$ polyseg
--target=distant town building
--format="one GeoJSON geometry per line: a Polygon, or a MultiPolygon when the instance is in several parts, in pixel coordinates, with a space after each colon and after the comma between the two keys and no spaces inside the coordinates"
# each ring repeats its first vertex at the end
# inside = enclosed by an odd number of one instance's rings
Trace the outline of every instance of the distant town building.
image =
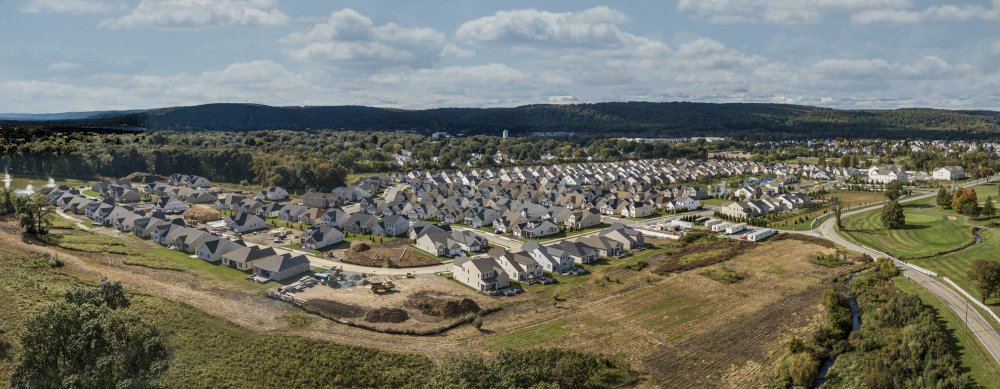
{"type": "Polygon", "coordinates": [[[503,129],[503,139],[507,139],[509,134],[508,132],[509,131],[505,129],[504,131],[503,129]]]}
{"type": "Polygon", "coordinates": [[[745,151],[725,151],[723,152],[716,152],[708,153],[707,158],[710,159],[718,158],[723,159],[750,159],[754,156],[750,153],[745,151]]]}

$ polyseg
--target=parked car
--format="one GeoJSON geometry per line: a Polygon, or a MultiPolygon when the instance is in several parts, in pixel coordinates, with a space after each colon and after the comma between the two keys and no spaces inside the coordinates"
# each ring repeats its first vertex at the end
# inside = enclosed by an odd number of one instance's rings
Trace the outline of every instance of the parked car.
{"type": "Polygon", "coordinates": [[[282,241],[283,240],[279,237],[277,237],[272,241],[275,243],[281,243],[282,241]]]}

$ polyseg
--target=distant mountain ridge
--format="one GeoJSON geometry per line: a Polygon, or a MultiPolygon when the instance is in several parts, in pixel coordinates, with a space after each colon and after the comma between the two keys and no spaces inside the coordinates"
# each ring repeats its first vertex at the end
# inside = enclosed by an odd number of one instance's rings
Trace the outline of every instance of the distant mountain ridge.
{"type": "Polygon", "coordinates": [[[920,108],[885,110],[843,110],[808,106],[762,103],[610,102],[605,103],[562,105],[529,105],[510,108],[445,108],[414,110],[357,106],[277,107],[254,104],[214,104],[146,110],[69,113],[64,115],[91,115],[83,118],[51,119],[44,120],[79,120],[115,122],[119,113],[123,122],[139,121],[147,129],[239,131],[272,130],[326,130],[389,131],[397,130],[446,131],[455,134],[499,134],[505,129],[515,136],[541,132],[569,132],[584,134],[642,137],[729,136],[754,135],[752,137],[792,135],[815,137],[915,137],[939,139],[970,138],[994,138],[1000,136],[1000,111],[960,111],[920,108]]]}
{"type": "Polygon", "coordinates": [[[101,111],[79,112],[54,113],[44,114],[29,114],[7,113],[0,113],[0,120],[38,121],[52,121],[75,120],[97,119],[121,116],[130,114],[146,112],[150,110],[117,110],[101,111]]]}

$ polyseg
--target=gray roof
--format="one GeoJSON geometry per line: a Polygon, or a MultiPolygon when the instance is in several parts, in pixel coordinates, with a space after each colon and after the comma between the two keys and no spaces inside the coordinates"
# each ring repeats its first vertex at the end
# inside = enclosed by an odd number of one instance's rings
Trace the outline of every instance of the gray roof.
{"type": "Polygon", "coordinates": [[[288,253],[265,259],[255,264],[254,267],[272,272],[280,272],[304,265],[309,265],[309,262],[305,255],[292,256],[292,255],[288,253]]]}

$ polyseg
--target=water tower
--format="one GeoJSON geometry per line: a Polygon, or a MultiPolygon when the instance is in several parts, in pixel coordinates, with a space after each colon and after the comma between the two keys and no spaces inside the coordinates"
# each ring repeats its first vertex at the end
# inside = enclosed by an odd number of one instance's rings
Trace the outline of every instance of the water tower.
{"type": "Polygon", "coordinates": [[[509,134],[508,135],[508,130],[504,129],[506,130],[503,130],[503,139],[507,139],[509,134]]]}

